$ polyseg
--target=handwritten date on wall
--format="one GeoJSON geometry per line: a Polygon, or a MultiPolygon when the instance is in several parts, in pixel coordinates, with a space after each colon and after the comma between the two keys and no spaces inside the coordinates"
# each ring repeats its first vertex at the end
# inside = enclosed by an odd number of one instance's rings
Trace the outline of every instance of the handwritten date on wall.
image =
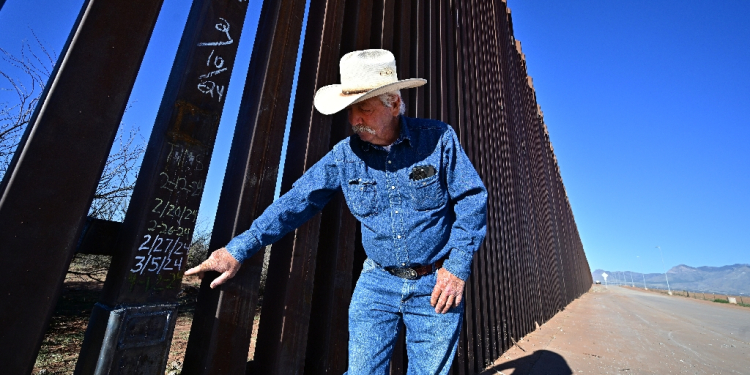
{"type": "Polygon", "coordinates": [[[170,142],[166,166],[159,176],[158,189],[149,208],[145,232],[140,240],[129,280],[131,290],[140,284],[147,289],[160,290],[170,288],[175,281],[181,279],[181,275],[184,271],[183,264],[187,255],[196,221],[200,200],[205,182],[205,153],[192,147],[170,142]]]}
{"type": "MultiPolygon", "coordinates": [[[[203,134],[209,134],[211,123],[215,122],[213,116],[205,121],[199,116],[175,116],[176,122],[170,125],[171,132],[166,161],[158,176],[158,181],[146,213],[134,257],[129,266],[129,288],[132,293],[135,289],[155,292],[180,287],[172,284],[181,279],[193,233],[204,186],[211,149],[202,145],[213,141],[201,138],[203,134]],[[210,128],[196,131],[206,126],[210,128]]],[[[232,64],[236,51],[235,41],[240,36],[232,34],[241,32],[241,26],[233,28],[229,20],[217,16],[214,21],[207,25],[205,31],[193,46],[196,51],[196,59],[190,67],[188,90],[178,95],[177,101],[189,103],[189,108],[201,109],[195,113],[214,113],[221,108],[232,69],[232,64]]]]}
{"type": "Polygon", "coordinates": [[[219,55],[216,51],[218,47],[230,45],[234,43],[234,41],[230,34],[230,24],[225,18],[219,18],[220,22],[215,25],[215,29],[223,34],[223,38],[217,41],[197,43],[199,47],[214,47],[211,52],[206,62],[206,66],[213,70],[199,76],[200,81],[197,86],[198,90],[203,93],[209,95],[213,98],[216,96],[221,103],[227,85],[217,84],[214,77],[226,72],[228,68],[225,64],[225,59],[219,55]]]}

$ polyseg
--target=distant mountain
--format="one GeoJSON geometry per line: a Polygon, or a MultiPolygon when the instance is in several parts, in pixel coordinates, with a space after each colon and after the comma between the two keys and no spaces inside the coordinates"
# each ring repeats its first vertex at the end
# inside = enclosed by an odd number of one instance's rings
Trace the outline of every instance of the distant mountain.
{"type": "MultiPolygon", "coordinates": [[[[719,267],[692,267],[682,264],[670,269],[667,273],[671,290],[683,290],[699,292],[709,292],[736,295],[750,295],[750,264],[738,264],[719,267]]],[[[598,269],[591,273],[594,281],[600,280],[604,284],[604,280],[601,275],[604,271],[609,275],[607,280],[609,284],[627,283],[629,285],[634,284],[638,287],[643,287],[644,279],[646,286],[650,288],[667,289],[667,282],[663,273],[642,274],[637,272],[625,271],[606,271],[598,269]]]]}

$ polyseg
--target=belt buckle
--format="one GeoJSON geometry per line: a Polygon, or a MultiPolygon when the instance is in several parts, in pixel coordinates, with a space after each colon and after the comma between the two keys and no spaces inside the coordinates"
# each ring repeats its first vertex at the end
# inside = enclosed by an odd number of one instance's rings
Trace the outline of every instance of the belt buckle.
{"type": "Polygon", "coordinates": [[[417,273],[414,269],[410,268],[395,268],[390,270],[390,273],[396,276],[401,278],[410,280],[414,280],[418,278],[418,274],[417,273]]]}

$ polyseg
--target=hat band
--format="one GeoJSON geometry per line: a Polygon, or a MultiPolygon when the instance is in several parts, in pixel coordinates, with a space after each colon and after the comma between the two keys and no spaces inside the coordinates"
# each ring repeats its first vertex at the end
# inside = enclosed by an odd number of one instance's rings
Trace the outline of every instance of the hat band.
{"type": "Polygon", "coordinates": [[[345,95],[351,95],[365,93],[370,91],[374,89],[359,89],[357,90],[342,90],[342,93],[345,95]]]}

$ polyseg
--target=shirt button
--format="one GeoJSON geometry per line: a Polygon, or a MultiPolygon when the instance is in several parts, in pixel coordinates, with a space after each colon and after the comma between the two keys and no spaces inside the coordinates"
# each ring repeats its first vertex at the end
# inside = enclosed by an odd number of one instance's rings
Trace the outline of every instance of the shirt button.
{"type": "Polygon", "coordinates": [[[391,162],[392,161],[388,160],[388,164],[391,164],[391,162]]]}
{"type": "Polygon", "coordinates": [[[402,266],[405,266],[406,264],[407,263],[402,263],[402,266]]]}
{"type": "Polygon", "coordinates": [[[390,187],[393,189],[395,189],[395,186],[390,187]]]}
{"type": "Polygon", "coordinates": [[[397,238],[399,239],[402,237],[399,235],[397,235],[397,238]]]}
{"type": "Polygon", "coordinates": [[[395,211],[396,214],[398,214],[398,211],[395,211]]]}

